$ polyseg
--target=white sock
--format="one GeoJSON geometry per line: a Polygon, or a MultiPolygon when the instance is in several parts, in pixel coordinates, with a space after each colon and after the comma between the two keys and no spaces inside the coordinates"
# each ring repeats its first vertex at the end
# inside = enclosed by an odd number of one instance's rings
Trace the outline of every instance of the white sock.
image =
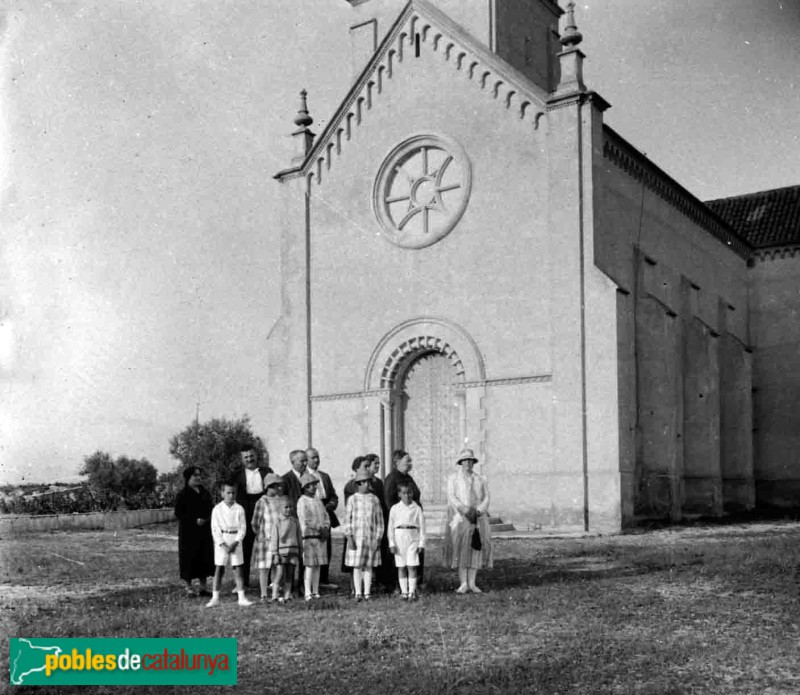
{"type": "Polygon", "coordinates": [[[353,568],[353,575],[355,592],[356,596],[362,595],[362,578],[363,574],[362,570],[357,568],[353,568]]]}
{"type": "Polygon", "coordinates": [[[319,593],[320,573],[320,567],[314,567],[312,573],[312,593],[315,595],[319,593]]]}
{"type": "Polygon", "coordinates": [[[363,571],[364,589],[364,594],[369,596],[371,592],[372,574],[372,569],[368,569],[363,571]]]}
{"type": "Polygon", "coordinates": [[[399,579],[399,583],[402,594],[408,594],[409,590],[409,578],[400,576],[399,579]]]}
{"type": "Polygon", "coordinates": [[[245,592],[242,588],[242,590],[237,590],[237,595],[238,593],[239,600],[245,600],[245,592]]]}
{"type": "Polygon", "coordinates": [[[416,591],[417,580],[416,576],[409,576],[408,580],[409,588],[409,593],[413,594],[417,592],[416,591]]]}
{"type": "Polygon", "coordinates": [[[313,569],[307,566],[304,570],[304,582],[305,596],[308,596],[312,594],[312,577],[313,569]]]}

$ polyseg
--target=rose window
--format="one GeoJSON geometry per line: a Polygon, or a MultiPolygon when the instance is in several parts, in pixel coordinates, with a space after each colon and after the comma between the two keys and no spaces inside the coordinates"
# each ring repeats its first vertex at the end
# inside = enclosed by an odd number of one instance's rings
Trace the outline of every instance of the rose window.
{"type": "Polygon", "coordinates": [[[376,178],[373,200],[376,214],[384,232],[393,243],[405,248],[421,248],[434,243],[450,232],[462,216],[468,200],[470,188],[470,168],[468,158],[457,144],[435,136],[418,136],[401,144],[391,152],[380,169],[376,178]]]}

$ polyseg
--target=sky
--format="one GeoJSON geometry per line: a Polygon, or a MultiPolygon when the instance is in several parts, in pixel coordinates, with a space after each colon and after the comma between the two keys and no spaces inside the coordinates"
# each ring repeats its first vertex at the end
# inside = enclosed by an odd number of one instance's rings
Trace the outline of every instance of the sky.
{"type": "MultiPolygon", "coordinates": [[[[267,402],[267,336],[278,314],[280,286],[274,173],[288,166],[298,90],[306,87],[315,131],[320,132],[349,88],[348,29],[352,10],[345,0],[117,0],[12,3],[6,0],[0,25],[0,483],[74,480],[84,457],[98,450],[150,460],[161,472],[174,468],[167,441],[195,418],[251,416],[255,432],[270,442],[267,402]]],[[[605,121],[699,198],[708,199],[800,183],[800,84],[800,0],[585,0],[576,7],[576,20],[584,36],[585,82],[612,104],[605,121]]]]}

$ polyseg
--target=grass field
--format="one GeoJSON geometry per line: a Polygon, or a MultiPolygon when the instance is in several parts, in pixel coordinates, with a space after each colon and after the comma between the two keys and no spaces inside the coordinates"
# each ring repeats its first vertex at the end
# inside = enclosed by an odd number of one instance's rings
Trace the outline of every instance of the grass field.
{"type": "MultiPolygon", "coordinates": [[[[319,602],[239,608],[226,591],[222,607],[207,611],[202,600],[185,598],[177,576],[177,531],[173,524],[119,532],[59,532],[0,539],[1,628],[7,636],[50,637],[118,636],[157,637],[234,637],[238,639],[238,691],[249,693],[490,693],[800,693],[800,608],[797,569],[800,564],[800,523],[777,523],[664,530],[643,534],[581,539],[496,540],[495,568],[478,576],[486,593],[480,596],[456,596],[456,573],[438,567],[439,547],[434,541],[427,554],[427,585],[420,601],[410,604],[386,596],[356,605],[343,593],[325,595],[319,602]]],[[[116,688],[112,692],[146,693],[146,687],[116,688]]],[[[0,666],[9,674],[7,637],[0,666]]],[[[14,693],[45,692],[43,688],[13,687],[14,693]]],[[[181,692],[179,688],[153,687],[156,692],[181,692]]],[[[58,692],[97,691],[78,687],[58,692]]]]}

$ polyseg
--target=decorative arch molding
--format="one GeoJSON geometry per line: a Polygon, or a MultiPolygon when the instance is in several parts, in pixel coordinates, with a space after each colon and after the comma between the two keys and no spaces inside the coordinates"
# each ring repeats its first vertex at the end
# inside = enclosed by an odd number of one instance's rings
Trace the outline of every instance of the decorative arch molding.
{"type": "Polygon", "coordinates": [[[369,391],[393,388],[402,369],[416,356],[431,352],[437,352],[448,358],[455,368],[460,380],[464,382],[485,381],[485,372],[483,358],[475,342],[465,330],[453,322],[433,317],[419,317],[402,323],[390,331],[383,337],[370,357],[365,374],[364,390],[369,391]]]}

